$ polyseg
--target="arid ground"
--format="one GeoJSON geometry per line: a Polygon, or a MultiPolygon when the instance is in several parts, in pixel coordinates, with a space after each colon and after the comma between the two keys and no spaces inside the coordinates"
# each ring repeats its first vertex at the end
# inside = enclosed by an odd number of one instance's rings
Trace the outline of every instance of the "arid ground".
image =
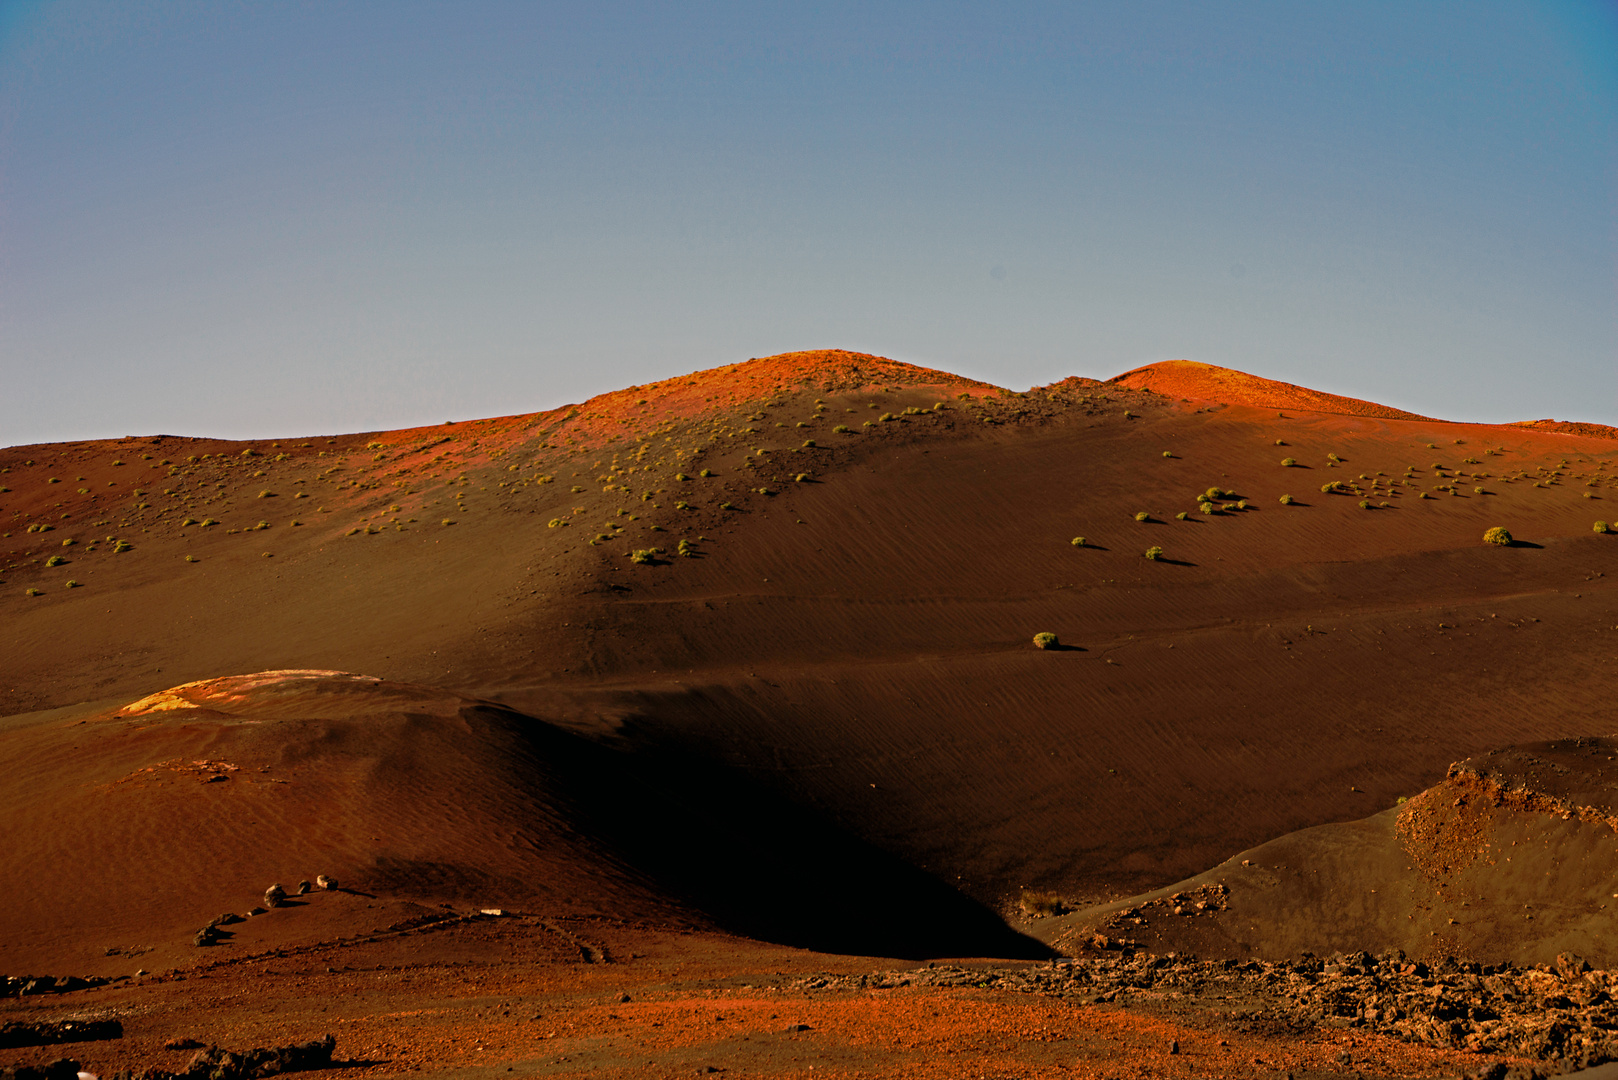
{"type": "Polygon", "coordinates": [[[334,1035],[336,1069],[353,1076],[1178,1077],[1548,1075],[1618,1057],[1618,743],[1618,594],[1605,576],[1618,554],[1618,431],[1578,422],[1460,424],[1184,361],[1016,392],[872,356],[829,350],[759,359],[615,392],[566,409],[408,430],[243,443],[159,435],[0,449],[0,870],[0,1069],[72,1057],[93,1073],[184,1071],[198,1046],[273,1047],[334,1035]],[[66,1021],[115,1021],[122,1035],[35,1045],[66,1021]]]}

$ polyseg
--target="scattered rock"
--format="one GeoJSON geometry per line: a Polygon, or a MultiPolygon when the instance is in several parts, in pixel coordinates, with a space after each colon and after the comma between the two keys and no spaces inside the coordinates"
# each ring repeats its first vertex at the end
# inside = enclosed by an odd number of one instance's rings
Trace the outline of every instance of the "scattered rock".
{"type": "Polygon", "coordinates": [[[193,1038],[187,1037],[181,1037],[166,1041],[163,1045],[163,1049],[172,1051],[203,1048],[206,1044],[193,1038]]]}
{"type": "Polygon", "coordinates": [[[288,896],[281,883],[274,883],[266,890],[264,896],[264,903],[266,908],[278,908],[288,896]]]}
{"type": "Polygon", "coordinates": [[[338,883],[336,879],[323,874],[319,874],[316,879],[316,883],[319,888],[323,890],[332,891],[338,889],[338,883]]]}
{"type": "Polygon", "coordinates": [[[10,1022],[0,1025],[0,1048],[9,1048],[116,1039],[121,1038],[123,1034],[121,1022],[115,1019],[23,1022],[10,1022]]]}
{"type": "Polygon", "coordinates": [[[308,894],[311,890],[310,882],[306,880],[300,880],[297,885],[295,891],[295,895],[303,895],[308,894]]]}
{"type": "Polygon", "coordinates": [[[12,1067],[0,1067],[0,1080],[79,1080],[81,1070],[79,1062],[69,1059],[60,1059],[42,1067],[19,1065],[12,1067]]]}
{"type": "Polygon", "coordinates": [[[1438,1049],[1530,1059],[1540,1064],[1498,1074],[1486,1070],[1475,1075],[1486,1080],[1539,1080],[1618,1059],[1618,971],[1592,971],[1581,958],[1566,953],[1553,965],[1524,968],[1509,964],[1489,965],[1452,957],[1413,963],[1400,950],[1374,957],[1362,952],[1287,961],[1200,961],[1190,956],[1154,956],[1103,934],[1077,939],[1096,954],[1035,968],[990,969],[939,964],[924,969],[844,975],[812,974],[785,984],[788,989],[803,991],[891,989],[902,986],[985,987],[1039,994],[1081,1002],[1144,1003],[1173,998],[1182,1002],[1214,1001],[1222,1011],[1240,999],[1242,1007],[1231,1015],[1237,1024],[1254,1031],[1330,1029],[1356,1029],[1438,1049]]]}
{"type": "MultiPolygon", "coordinates": [[[[242,1051],[227,1051],[213,1045],[199,1050],[183,1070],[176,1072],[163,1069],[148,1069],[138,1072],[123,1070],[113,1074],[112,1080],[251,1080],[290,1072],[329,1068],[335,1045],[335,1038],[329,1034],[311,1042],[272,1048],[259,1048],[242,1051]]],[[[183,1040],[188,1048],[195,1044],[193,1040],[183,1040]]],[[[1,1069],[0,1080],[10,1080],[1,1069]]],[[[33,1076],[16,1080],[37,1080],[33,1076]]]]}

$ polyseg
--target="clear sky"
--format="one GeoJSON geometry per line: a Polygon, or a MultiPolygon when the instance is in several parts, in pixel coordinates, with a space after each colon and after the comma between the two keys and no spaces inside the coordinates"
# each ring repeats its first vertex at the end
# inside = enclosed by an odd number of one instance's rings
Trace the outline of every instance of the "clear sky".
{"type": "Polygon", "coordinates": [[[0,1],[0,444],[144,433],[274,436],[365,430],[545,409],[607,390],[769,353],[826,346],[868,351],[1024,388],[1072,374],[1106,377],[1157,359],[1192,358],[1457,420],[1618,419],[1618,10],[1611,2],[1099,3],[492,3],[0,1]]]}

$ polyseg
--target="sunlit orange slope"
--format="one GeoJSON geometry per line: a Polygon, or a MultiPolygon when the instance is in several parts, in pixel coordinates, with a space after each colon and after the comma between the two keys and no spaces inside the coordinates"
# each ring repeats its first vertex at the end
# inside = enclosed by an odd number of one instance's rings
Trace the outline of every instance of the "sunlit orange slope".
{"type": "Polygon", "coordinates": [[[1288,383],[1262,378],[1229,368],[1189,360],[1170,360],[1147,365],[1114,377],[1111,382],[1137,389],[1147,389],[1172,397],[1278,409],[1290,409],[1391,419],[1428,420],[1432,418],[1375,403],[1314,390],[1288,383]]]}

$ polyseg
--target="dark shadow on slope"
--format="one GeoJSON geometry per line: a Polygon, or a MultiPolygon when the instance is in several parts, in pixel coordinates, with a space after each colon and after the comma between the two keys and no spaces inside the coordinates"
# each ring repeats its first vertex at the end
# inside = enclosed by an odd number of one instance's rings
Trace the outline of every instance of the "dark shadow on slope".
{"type": "Polygon", "coordinates": [[[516,723],[542,784],[566,798],[575,824],[662,890],[704,912],[723,928],[752,938],[833,953],[912,958],[975,956],[1043,958],[1055,955],[1043,944],[1012,930],[994,913],[935,878],[875,848],[816,815],[755,784],[743,773],[662,746],[626,751],[603,747],[542,721],[490,706],[470,710],[497,724],[516,723]]]}

